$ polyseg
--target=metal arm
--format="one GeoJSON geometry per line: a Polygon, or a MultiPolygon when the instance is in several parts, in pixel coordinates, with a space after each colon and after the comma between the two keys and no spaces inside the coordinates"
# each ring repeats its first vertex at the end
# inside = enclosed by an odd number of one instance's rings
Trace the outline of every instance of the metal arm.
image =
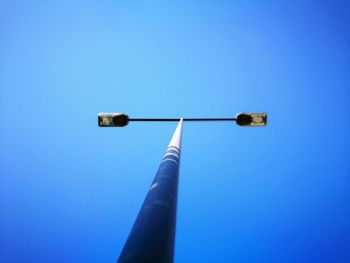
{"type": "MultiPolygon", "coordinates": [[[[178,122],[181,118],[129,118],[129,116],[123,113],[98,113],[98,125],[101,127],[123,127],[127,125],[130,121],[139,122],[178,122]]],[[[232,121],[236,122],[239,126],[265,126],[267,121],[267,113],[258,113],[246,112],[238,114],[233,118],[182,118],[183,122],[184,121],[232,121]]]]}
{"type": "MultiPolygon", "coordinates": [[[[180,121],[180,118],[129,118],[129,121],[143,121],[141,122],[148,121],[160,121],[169,122],[173,121],[176,122],[180,121]]],[[[183,118],[183,121],[236,121],[236,118],[183,118]]]]}

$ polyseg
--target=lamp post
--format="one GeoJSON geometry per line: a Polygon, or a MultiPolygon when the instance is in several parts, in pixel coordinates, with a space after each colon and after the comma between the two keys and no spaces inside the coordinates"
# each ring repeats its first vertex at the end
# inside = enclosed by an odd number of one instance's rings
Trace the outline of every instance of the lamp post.
{"type": "Polygon", "coordinates": [[[101,127],[122,127],[128,125],[129,122],[150,121],[179,121],[178,125],[168,146],[144,201],[127,240],[122,250],[117,263],[173,263],[175,235],[178,183],[181,148],[182,128],[183,121],[235,121],[238,125],[245,126],[262,126],[266,125],[267,117],[267,113],[243,113],[237,114],[235,118],[131,118],[127,115],[122,113],[100,113],[98,116],[98,125],[101,127]]]}

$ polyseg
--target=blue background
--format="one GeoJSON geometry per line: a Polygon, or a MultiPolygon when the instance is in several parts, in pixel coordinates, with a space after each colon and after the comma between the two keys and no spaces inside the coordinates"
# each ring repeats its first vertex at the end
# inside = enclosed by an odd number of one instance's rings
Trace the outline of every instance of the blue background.
{"type": "Polygon", "coordinates": [[[350,164],[349,160],[350,80],[350,5],[347,1],[62,1],[2,1],[0,7],[0,262],[113,262],[117,259],[177,123],[132,123],[126,128],[98,128],[97,112],[124,112],[133,117],[231,117],[241,111],[268,111],[269,125],[264,128],[239,127],[233,123],[184,123],[175,252],[175,262],[350,262],[350,164]]]}

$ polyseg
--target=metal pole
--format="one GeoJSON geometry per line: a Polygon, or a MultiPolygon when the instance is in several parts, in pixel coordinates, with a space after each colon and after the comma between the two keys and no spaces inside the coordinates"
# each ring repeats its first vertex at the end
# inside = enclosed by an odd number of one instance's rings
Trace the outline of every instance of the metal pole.
{"type": "Polygon", "coordinates": [[[178,183],[182,130],[182,119],[177,119],[180,121],[165,153],[159,167],[151,186],[137,217],[124,247],[117,262],[120,263],[173,263],[175,235],[178,183]]]}

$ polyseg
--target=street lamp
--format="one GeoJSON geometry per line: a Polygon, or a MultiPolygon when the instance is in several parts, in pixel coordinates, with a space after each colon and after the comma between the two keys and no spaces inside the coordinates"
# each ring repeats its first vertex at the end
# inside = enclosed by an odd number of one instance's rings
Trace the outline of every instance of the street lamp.
{"type": "Polygon", "coordinates": [[[236,115],[235,118],[131,118],[127,115],[122,113],[98,113],[98,125],[101,127],[124,127],[131,121],[174,121],[179,122],[177,127],[160,163],[159,167],[137,216],[133,226],[118,259],[117,263],[173,263],[175,235],[177,200],[179,171],[181,150],[182,126],[183,121],[235,121],[238,125],[245,126],[265,126],[267,121],[267,113],[262,113],[244,112],[236,115]]]}
{"type": "MultiPolygon", "coordinates": [[[[129,118],[129,116],[123,113],[98,113],[98,125],[101,127],[123,127],[127,125],[131,121],[145,122],[154,121],[176,121],[176,122],[180,121],[180,118],[129,118]]],[[[244,112],[237,114],[235,118],[183,118],[183,121],[235,121],[238,125],[243,126],[265,126],[267,122],[267,113],[249,112],[244,112]]]]}

